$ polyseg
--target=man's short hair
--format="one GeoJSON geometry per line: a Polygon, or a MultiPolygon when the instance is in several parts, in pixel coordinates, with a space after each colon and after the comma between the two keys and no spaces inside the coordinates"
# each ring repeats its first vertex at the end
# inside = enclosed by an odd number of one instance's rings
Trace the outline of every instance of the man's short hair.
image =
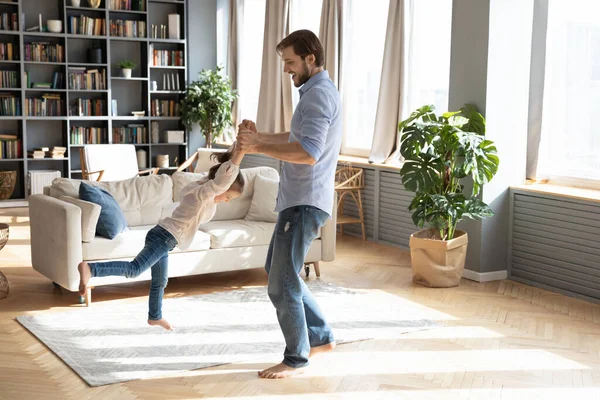
{"type": "Polygon", "coordinates": [[[318,37],[310,30],[298,30],[293,32],[285,38],[277,45],[276,50],[280,55],[285,48],[292,46],[295,54],[299,56],[304,60],[306,56],[312,54],[315,58],[315,63],[317,67],[322,67],[324,64],[324,49],[318,37]]]}

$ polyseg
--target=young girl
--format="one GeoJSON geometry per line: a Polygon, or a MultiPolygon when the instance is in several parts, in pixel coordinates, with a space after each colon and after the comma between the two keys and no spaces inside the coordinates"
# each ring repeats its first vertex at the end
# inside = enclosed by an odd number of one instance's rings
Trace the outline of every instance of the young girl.
{"type": "Polygon", "coordinates": [[[148,325],[157,325],[169,330],[173,329],[170,323],[162,317],[162,299],[168,280],[168,254],[175,246],[184,251],[189,247],[200,224],[210,221],[216,212],[216,204],[232,200],[240,196],[245,183],[238,169],[244,155],[235,145],[226,153],[215,153],[210,156],[220,163],[211,168],[207,177],[199,181],[189,184],[181,191],[180,204],[174,211],[171,217],[165,218],[149,231],[145,240],[145,246],[133,261],[115,261],[100,263],[81,262],[78,267],[80,275],[79,294],[85,295],[90,277],[116,276],[136,277],[151,267],[151,284],[149,296],[149,304],[148,325]]]}

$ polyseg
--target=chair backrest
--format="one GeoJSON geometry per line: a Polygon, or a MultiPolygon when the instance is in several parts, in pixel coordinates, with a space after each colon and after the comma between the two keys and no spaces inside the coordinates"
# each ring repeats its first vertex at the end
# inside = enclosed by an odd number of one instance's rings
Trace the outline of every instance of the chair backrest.
{"type": "Polygon", "coordinates": [[[197,159],[196,164],[194,168],[194,173],[201,173],[208,172],[213,165],[218,163],[210,157],[212,153],[219,152],[225,152],[226,149],[202,148],[198,148],[197,153],[197,159]]]}
{"type": "Polygon", "coordinates": [[[139,168],[138,167],[135,146],[131,144],[99,144],[95,145],[85,145],[80,153],[81,163],[84,179],[97,180],[98,176],[97,172],[104,171],[100,181],[118,181],[132,178],[138,175],[139,168]]]}

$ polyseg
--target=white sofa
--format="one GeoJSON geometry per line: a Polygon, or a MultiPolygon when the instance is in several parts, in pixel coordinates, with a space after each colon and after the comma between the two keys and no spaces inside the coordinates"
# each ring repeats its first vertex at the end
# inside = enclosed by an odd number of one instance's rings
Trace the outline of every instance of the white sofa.
{"type": "MultiPolygon", "coordinates": [[[[124,213],[129,229],[110,240],[95,235],[95,226],[89,227],[90,214],[93,221],[94,210],[99,213],[99,206],[78,199],[79,180],[58,178],[40,194],[29,197],[32,263],[34,269],[58,285],[71,291],[78,291],[79,278],[77,266],[81,261],[131,260],[142,249],[146,233],[163,217],[170,215],[177,204],[179,191],[190,181],[199,179],[203,174],[177,172],[173,176],[161,175],[139,177],[117,182],[84,182],[105,188],[112,194],[124,213]]],[[[254,197],[254,183],[258,175],[271,179],[279,179],[277,170],[267,167],[257,167],[241,170],[246,182],[243,194],[237,199],[229,203],[221,203],[213,220],[201,226],[190,248],[184,252],[174,248],[169,257],[169,277],[175,277],[263,267],[275,223],[249,220],[245,219],[254,197]]],[[[329,220],[311,246],[305,262],[331,261],[335,258],[336,237],[335,220],[329,220]]],[[[110,285],[137,280],[150,280],[150,269],[132,280],[124,277],[95,277],[90,280],[90,286],[110,285]]],[[[268,193],[260,192],[260,201],[255,201],[252,207],[255,212],[257,204],[268,209],[259,210],[259,214],[276,216],[272,210],[275,193],[268,193]]]]}

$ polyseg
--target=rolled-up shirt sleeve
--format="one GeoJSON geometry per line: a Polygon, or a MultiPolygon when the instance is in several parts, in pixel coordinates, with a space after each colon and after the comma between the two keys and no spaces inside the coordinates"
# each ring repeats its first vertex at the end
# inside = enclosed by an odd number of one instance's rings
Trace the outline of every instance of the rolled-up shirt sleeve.
{"type": "Polygon", "coordinates": [[[301,135],[301,139],[300,143],[304,150],[313,158],[318,161],[323,153],[325,146],[327,136],[334,112],[333,103],[326,92],[317,88],[313,88],[304,94],[303,107],[300,111],[302,116],[301,135]]]}

